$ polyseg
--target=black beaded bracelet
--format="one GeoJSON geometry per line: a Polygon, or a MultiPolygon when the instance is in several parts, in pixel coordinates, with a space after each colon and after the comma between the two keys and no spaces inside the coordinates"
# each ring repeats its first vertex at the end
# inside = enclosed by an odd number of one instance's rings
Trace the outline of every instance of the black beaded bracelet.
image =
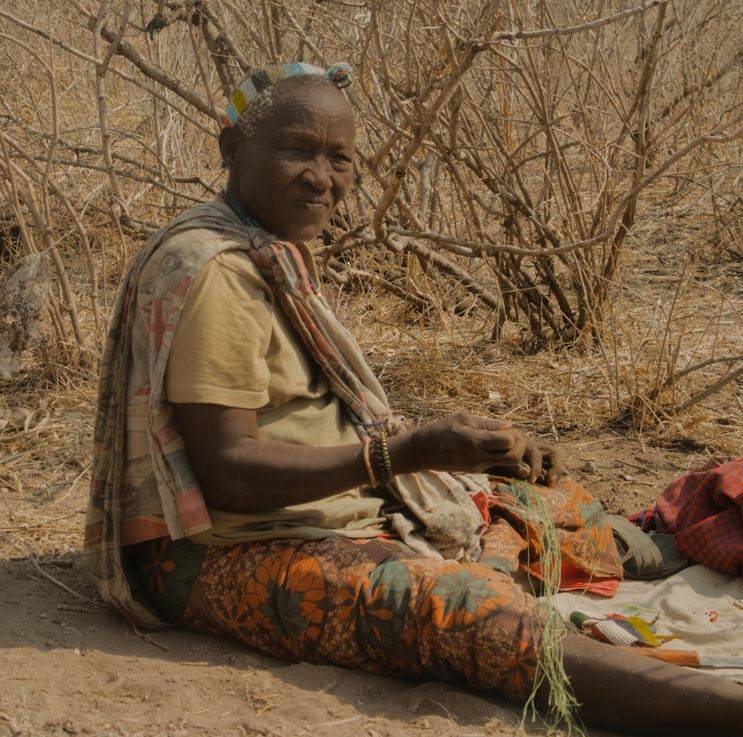
{"type": "Polygon", "coordinates": [[[370,462],[374,475],[378,481],[380,486],[384,486],[389,483],[393,476],[389,451],[387,441],[387,434],[385,430],[381,430],[371,438],[369,450],[369,456],[370,462]]]}

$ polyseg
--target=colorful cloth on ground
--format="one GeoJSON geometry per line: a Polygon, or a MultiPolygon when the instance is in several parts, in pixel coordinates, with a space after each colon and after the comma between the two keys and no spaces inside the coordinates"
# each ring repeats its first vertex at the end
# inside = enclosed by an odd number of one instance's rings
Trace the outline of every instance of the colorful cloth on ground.
{"type": "Polygon", "coordinates": [[[378,674],[462,680],[476,688],[498,691],[521,701],[529,695],[534,679],[540,625],[535,602],[507,575],[481,563],[465,563],[424,558],[399,541],[380,539],[370,541],[331,538],[319,541],[281,540],[240,544],[230,548],[199,546],[188,540],[157,540],[137,546],[136,561],[147,593],[165,616],[184,627],[232,639],[276,658],[357,668],[378,674]]]}
{"type": "MultiPolygon", "coordinates": [[[[325,374],[333,392],[342,399],[361,437],[384,425],[393,433],[397,427],[383,390],[351,334],[342,327],[313,282],[298,248],[242,222],[221,199],[191,208],[152,236],[135,260],[122,285],[115,304],[101,365],[90,498],[85,535],[85,559],[102,597],[138,625],[152,628],[162,625],[155,613],[132,597],[119,552],[123,545],[167,535],[175,539],[209,530],[211,523],[205,501],[188,461],[172,408],[165,398],[164,380],[169,353],[189,286],[202,266],[223,250],[234,249],[247,252],[273,290],[278,302],[312,357],[325,374]]],[[[425,556],[476,559],[480,556],[479,535],[484,521],[469,493],[487,489],[487,480],[428,471],[396,476],[388,489],[403,504],[404,511],[390,516],[390,524],[405,541],[425,556]]]]}
{"type": "Polygon", "coordinates": [[[691,472],[672,482],[660,496],[655,507],[632,515],[630,519],[646,531],[656,531],[675,535],[675,543],[678,550],[691,560],[728,575],[743,575],[743,457],[724,462],[713,462],[702,468],[691,472]]]}
{"type": "MultiPolygon", "coordinates": [[[[575,610],[600,618],[615,612],[626,616],[635,615],[652,622],[657,631],[674,635],[674,640],[661,646],[661,650],[692,650],[703,656],[726,656],[743,654],[743,577],[729,577],[697,563],[664,579],[650,581],[624,580],[613,599],[600,600],[571,592],[559,593],[550,600],[564,620],[575,610]]],[[[743,668],[718,668],[707,672],[743,684],[743,668]]]]}

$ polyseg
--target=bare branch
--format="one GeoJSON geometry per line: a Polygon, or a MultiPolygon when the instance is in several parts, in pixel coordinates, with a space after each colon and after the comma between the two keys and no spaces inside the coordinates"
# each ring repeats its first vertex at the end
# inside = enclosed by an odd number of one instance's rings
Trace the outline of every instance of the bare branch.
{"type": "Polygon", "coordinates": [[[654,7],[667,4],[670,0],[646,0],[641,5],[618,12],[590,22],[576,25],[552,28],[545,28],[529,31],[521,30],[506,32],[500,32],[493,35],[490,42],[495,42],[503,40],[546,38],[563,35],[569,35],[594,30],[638,14],[643,14],[654,7]]]}

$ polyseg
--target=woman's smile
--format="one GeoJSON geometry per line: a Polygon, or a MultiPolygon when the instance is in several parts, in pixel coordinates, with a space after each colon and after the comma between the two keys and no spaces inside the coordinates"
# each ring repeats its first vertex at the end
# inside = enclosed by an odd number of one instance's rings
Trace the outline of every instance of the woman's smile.
{"type": "Polygon", "coordinates": [[[296,198],[294,201],[302,206],[315,210],[324,210],[329,208],[333,205],[325,199],[309,198],[296,198]]]}

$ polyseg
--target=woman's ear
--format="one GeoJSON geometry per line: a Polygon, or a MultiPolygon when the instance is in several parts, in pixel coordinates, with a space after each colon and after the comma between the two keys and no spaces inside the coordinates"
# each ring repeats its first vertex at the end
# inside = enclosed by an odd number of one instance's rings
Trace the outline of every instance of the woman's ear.
{"type": "Polygon", "coordinates": [[[242,133],[232,126],[226,126],[220,131],[219,138],[219,145],[220,151],[224,165],[230,170],[234,170],[236,161],[237,150],[243,138],[242,133]]]}

